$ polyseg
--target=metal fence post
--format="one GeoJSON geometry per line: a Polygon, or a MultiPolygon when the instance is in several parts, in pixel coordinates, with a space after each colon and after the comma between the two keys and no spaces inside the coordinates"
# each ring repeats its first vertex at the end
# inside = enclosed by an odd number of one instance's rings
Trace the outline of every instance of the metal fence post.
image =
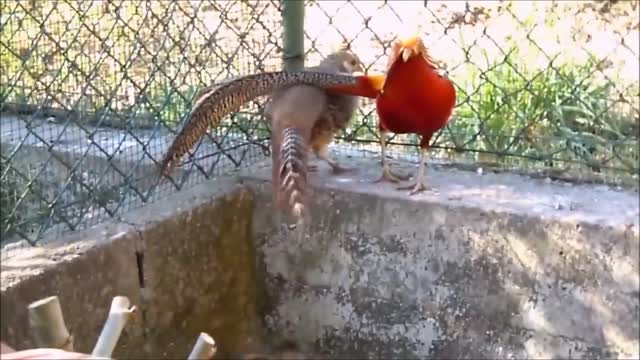
{"type": "Polygon", "coordinates": [[[304,66],[304,0],[282,0],[283,43],[283,69],[288,71],[301,70],[304,66]]]}

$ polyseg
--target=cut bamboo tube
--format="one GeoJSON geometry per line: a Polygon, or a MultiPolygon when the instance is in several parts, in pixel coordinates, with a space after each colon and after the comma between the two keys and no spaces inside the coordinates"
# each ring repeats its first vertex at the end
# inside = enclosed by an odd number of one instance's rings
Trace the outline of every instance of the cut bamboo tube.
{"type": "Polygon", "coordinates": [[[69,334],[65,324],[59,300],[57,296],[51,296],[32,303],[28,305],[29,323],[34,341],[36,346],[40,348],[55,348],[67,351],[73,351],[73,336],[69,334]]]}
{"type": "Polygon", "coordinates": [[[216,352],[216,346],[215,342],[211,336],[206,333],[201,332],[198,338],[196,343],[187,359],[192,360],[199,359],[208,360],[212,358],[216,352]]]}
{"type": "Polygon", "coordinates": [[[131,315],[135,310],[135,305],[130,308],[130,300],[125,296],[115,296],[112,302],[109,314],[98,340],[91,354],[92,358],[99,357],[106,358],[110,358],[119,338],[120,335],[131,315]]]}

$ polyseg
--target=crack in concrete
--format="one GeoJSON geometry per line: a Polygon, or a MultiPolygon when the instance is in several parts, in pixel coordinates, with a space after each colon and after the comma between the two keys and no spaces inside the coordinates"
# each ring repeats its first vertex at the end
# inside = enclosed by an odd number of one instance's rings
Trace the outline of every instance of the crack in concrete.
{"type": "MultiPolygon", "coordinates": [[[[143,331],[142,334],[144,339],[147,339],[149,334],[149,330],[147,326],[148,322],[147,315],[147,301],[148,293],[145,284],[144,259],[144,239],[142,230],[140,230],[140,224],[137,224],[124,219],[120,216],[116,216],[116,220],[133,228],[137,235],[138,240],[134,242],[134,255],[136,260],[137,274],[140,291],[139,298],[140,303],[139,306],[143,331]]],[[[145,223],[143,226],[148,224],[145,223]]]]}

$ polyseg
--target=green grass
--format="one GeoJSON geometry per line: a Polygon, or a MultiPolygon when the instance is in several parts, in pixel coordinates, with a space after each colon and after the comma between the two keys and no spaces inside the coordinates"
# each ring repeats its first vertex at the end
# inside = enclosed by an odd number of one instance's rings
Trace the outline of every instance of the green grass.
{"type": "MultiPolygon", "coordinates": [[[[455,120],[450,127],[451,140],[455,147],[461,148],[472,139],[477,138],[476,150],[500,155],[517,154],[543,159],[550,158],[554,154],[562,153],[563,160],[575,160],[595,165],[608,159],[607,153],[618,151],[621,158],[606,166],[626,167],[637,172],[638,166],[637,154],[624,149],[632,146],[637,138],[637,120],[619,111],[620,105],[610,101],[614,94],[613,85],[609,83],[600,84],[592,79],[597,63],[592,57],[586,64],[556,64],[541,71],[531,71],[521,66],[517,69],[509,63],[494,63],[487,66],[488,71],[481,72],[476,66],[468,65],[466,89],[471,89],[455,112],[455,120]]],[[[517,48],[513,47],[510,53],[517,60],[517,48]]]]}
{"type": "MultiPolygon", "coordinates": [[[[528,68],[519,53],[517,45],[513,44],[507,51],[507,58],[491,61],[486,55],[482,64],[466,63],[463,72],[453,79],[457,87],[457,104],[449,124],[435,143],[433,147],[461,151],[469,151],[480,154],[475,158],[488,158],[483,154],[493,154],[493,161],[506,161],[506,157],[521,157],[530,163],[537,162],[541,166],[560,167],[565,163],[582,163],[592,170],[598,171],[602,168],[612,168],[636,175],[640,169],[638,154],[638,109],[631,95],[614,100],[618,94],[612,82],[597,80],[595,74],[599,65],[597,59],[591,57],[584,64],[552,62],[552,65],[541,70],[528,68]]],[[[376,141],[374,112],[354,120],[355,125],[352,130],[346,132],[345,140],[361,140],[376,141]]],[[[398,142],[417,144],[416,136],[396,136],[398,142]]]]}

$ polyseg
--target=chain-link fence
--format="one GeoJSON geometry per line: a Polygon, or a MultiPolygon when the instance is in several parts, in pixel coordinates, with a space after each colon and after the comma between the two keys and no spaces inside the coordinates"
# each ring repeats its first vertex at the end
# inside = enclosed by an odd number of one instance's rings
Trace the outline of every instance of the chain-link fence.
{"type": "MultiPolygon", "coordinates": [[[[269,128],[260,120],[263,100],[250,103],[202,142],[175,182],[158,185],[156,165],[184,120],[195,90],[226,77],[280,68],[282,27],[280,1],[8,1],[2,2],[0,52],[1,61],[2,163],[1,220],[3,242],[22,238],[34,243],[47,231],[73,230],[96,223],[204,178],[253,164],[268,155],[269,128]]],[[[383,71],[389,45],[404,23],[418,26],[431,53],[458,88],[458,103],[449,126],[434,137],[432,157],[498,166],[604,179],[637,184],[639,157],[638,2],[460,2],[306,1],[305,28],[306,64],[315,64],[338,44],[347,42],[370,70],[383,71]]],[[[373,103],[368,99],[334,148],[378,156],[373,103]]],[[[415,152],[415,137],[398,135],[391,140],[398,154],[415,152]]]]}

